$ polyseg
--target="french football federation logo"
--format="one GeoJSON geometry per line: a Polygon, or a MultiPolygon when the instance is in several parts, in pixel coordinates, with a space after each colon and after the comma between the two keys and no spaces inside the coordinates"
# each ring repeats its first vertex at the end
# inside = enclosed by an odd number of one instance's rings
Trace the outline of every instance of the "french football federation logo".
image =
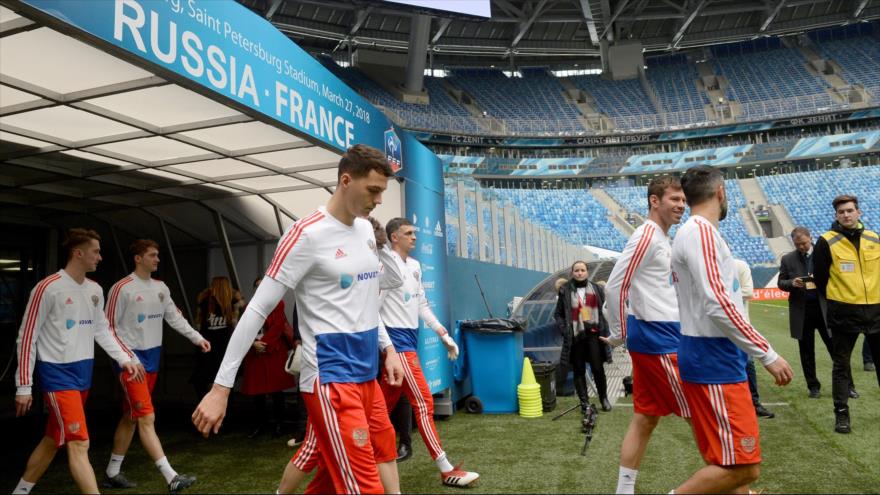
{"type": "Polygon", "coordinates": [[[396,173],[402,169],[403,165],[402,148],[400,139],[392,127],[384,133],[384,143],[386,158],[394,173],[396,173]]]}

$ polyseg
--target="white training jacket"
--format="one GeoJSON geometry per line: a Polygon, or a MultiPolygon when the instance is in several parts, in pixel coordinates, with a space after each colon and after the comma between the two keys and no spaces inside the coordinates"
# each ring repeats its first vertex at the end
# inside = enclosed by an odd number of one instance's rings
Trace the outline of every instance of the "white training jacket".
{"type": "Polygon", "coordinates": [[[172,300],[169,289],[164,282],[150,278],[142,279],[133,273],[123,278],[111,287],[108,293],[108,299],[105,312],[112,332],[137,354],[146,372],[157,372],[159,367],[163,334],[163,320],[168,322],[171,327],[195,345],[200,344],[203,338],[184,318],[172,300]]]}
{"type": "Polygon", "coordinates": [[[635,230],[617,261],[605,286],[606,305],[604,311],[612,339],[625,339],[628,350],[648,354],[669,354],[677,352],[680,338],[679,314],[675,290],[672,283],[671,268],[672,248],[668,237],[657,223],[649,219],[635,230]]]}
{"type": "Polygon", "coordinates": [[[391,260],[388,264],[393,264],[402,275],[402,286],[389,290],[383,290],[380,307],[380,317],[394,345],[397,352],[417,351],[418,343],[419,317],[423,320],[426,326],[432,329],[441,337],[446,333],[439,321],[430,308],[422,282],[422,273],[420,264],[416,259],[409,257],[404,261],[398,253],[391,250],[390,255],[391,260]]]}
{"type": "Polygon", "coordinates": [[[746,380],[745,367],[748,353],[767,366],[779,357],[768,342],[745,318],[737,272],[729,247],[713,224],[699,215],[692,215],[679,230],[674,241],[672,262],[673,278],[677,292],[682,334],[678,355],[679,368],[683,380],[694,383],[709,384],[739,383],[746,380]]]}
{"type": "Polygon", "coordinates": [[[89,390],[92,379],[95,341],[99,344],[111,358],[121,366],[127,362],[138,363],[138,358],[117,338],[111,334],[104,312],[104,300],[102,287],[88,278],[81,285],[62,269],[40,281],[31,292],[17,340],[18,366],[15,376],[17,395],[28,395],[32,394],[33,376],[35,368],[40,378],[41,387],[44,392],[67,390],[89,390]]]}

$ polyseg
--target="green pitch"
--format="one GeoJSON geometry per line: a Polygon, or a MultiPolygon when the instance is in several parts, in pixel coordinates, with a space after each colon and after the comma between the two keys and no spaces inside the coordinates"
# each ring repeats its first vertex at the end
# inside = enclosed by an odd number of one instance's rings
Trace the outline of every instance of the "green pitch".
{"type": "MultiPolygon", "coordinates": [[[[834,434],[831,398],[831,363],[817,337],[818,373],[823,385],[821,399],[808,399],[798,357],[796,342],[788,337],[787,310],[784,304],[752,303],[751,320],[795,369],[795,380],[785,389],[772,384],[768,373],[759,366],[758,373],[762,400],[777,417],[760,420],[764,461],[760,479],[753,488],[773,493],[868,493],[880,490],[880,393],[874,373],[863,372],[860,354],[861,338],[853,355],[854,380],[862,398],[850,401],[854,432],[848,435],[834,434]]],[[[480,480],[467,493],[608,493],[616,488],[619,448],[632,412],[628,398],[620,400],[612,412],[600,414],[594,438],[586,456],[579,455],[583,442],[577,413],[572,413],[553,423],[551,416],[575,403],[574,397],[561,397],[556,411],[537,419],[524,419],[514,415],[470,415],[462,412],[436,425],[451,460],[481,474],[480,480]]],[[[280,439],[247,440],[244,431],[230,432],[209,440],[199,439],[187,431],[159,426],[159,432],[170,461],[179,471],[197,475],[200,481],[186,493],[274,493],[284,465],[293,453],[280,439]]],[[[638,477],[637,493],[666,493],[703,465],[685,422],[671,416],[661,421],[652,439],[638,477]]],[[[441,487],[437,472],[418,434],[414,432],[414,457],[398,466],[404,493],[462,493],[461,489],[441,487]]],[[[135,440],[123,468],[129,478],[141,484],[132,493],[167,491],[155,469],[135,440]]],[[[58,457],[34,493],[64,493],[75,490],[63,456],[58,457]]],[[[95,437],[90,455],[100,481],[109,453],[109,433],[95,437]]],[[[11,490],[17,481],[23,453],[4,470],[2,490],[11,490]]],[[[91,430],[112,429],[110,425],[89,424],[91,430]]],[[[15,449],[30,450],[34,445],[21,445],[15,449]]],[[[123,490],[106,490],[110,493],[127,493],[123,490]]]]}

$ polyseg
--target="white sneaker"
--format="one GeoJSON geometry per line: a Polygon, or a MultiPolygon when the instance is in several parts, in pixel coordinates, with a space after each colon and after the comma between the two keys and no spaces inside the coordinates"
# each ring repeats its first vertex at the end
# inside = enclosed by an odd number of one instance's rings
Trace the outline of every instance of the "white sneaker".
{"type": "Polygon", "coordinates": [[[452,470],[447,472],[441,473],[441,479],[443,484],[448,486],[467,487],[479,478],[479,473],[461,470],[459,465],[452,470]]]}

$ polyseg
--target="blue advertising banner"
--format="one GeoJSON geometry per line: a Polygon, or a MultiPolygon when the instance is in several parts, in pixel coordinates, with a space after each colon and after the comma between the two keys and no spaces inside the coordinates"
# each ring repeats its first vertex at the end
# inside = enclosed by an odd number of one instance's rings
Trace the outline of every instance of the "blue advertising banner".
{"type": "Polygon", "coordinates": [[[338,149],[343,151],[354,144],[364,143],[381,149],[384,131],[390,128],[390,121],[354,90],[343,83],[317,61],[268,22],[233,0],[20,0],[26,4],[183,77],[338,149]]]}
{"type": "MultiPolygon", "coordinates": [[[[406,214],[416,228],[417,236],[416,249],[411,255],[420,262],[422,270],[422,281],[430,307],[447,329],[451,331],[449,316],[449,304],[445,288],[447,275],[446,230],[442,175],[438,172],[442,167],[441,160],[417,140],[411,133],[402,134],[404,171],[406,179],[404,193],[406,214]]],[[[447,359],[446,349],[435,332],[421,323],[419,332],[418,353],[425,377],[432,394],[452,386],[452,363],[447,359]]]]}
{"type": "MultiPolygon", "coordinates": [[[[442,169],[439,159],[409,133],[396,127],[378,110],[268,22],[233,0],[20,0],[20,2],[111,45],[122,49],[252,110],[339,151],[360,143],[384,150],[397,175],[405,179],[406,213],[420,229],[417,257],[422,263],[425,290],[436,316],[449,329],[442,169]]],[[[433,393],[451,385],[451,367],[442,344],[433,332],[422,330],[419,348],[423,370],[433,393]]]]}

